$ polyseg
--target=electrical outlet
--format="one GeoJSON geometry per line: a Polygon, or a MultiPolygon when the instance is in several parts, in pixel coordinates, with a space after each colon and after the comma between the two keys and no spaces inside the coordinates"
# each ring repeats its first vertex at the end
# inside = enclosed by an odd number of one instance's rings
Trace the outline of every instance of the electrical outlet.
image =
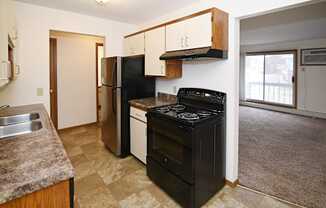
{"type": "Polygon", "coordinates": [[[43,96],[43,88],[37,88],[37,96],[43,96]]]}
{"type": "Polygon", "coordinates": [[[177,92],[177,87],[175,86],[173,86],[173,93],[176,94],[177,92]]]}

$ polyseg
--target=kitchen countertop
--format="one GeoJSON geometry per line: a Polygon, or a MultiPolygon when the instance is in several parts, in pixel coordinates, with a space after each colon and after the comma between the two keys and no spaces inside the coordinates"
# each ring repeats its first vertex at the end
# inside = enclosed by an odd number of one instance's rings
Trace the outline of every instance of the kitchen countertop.
{"type": "Polygon", "coordinates": [[[131,100],[129,101],[130,105],[136,108],[138,108],[142,110],[147,111],[152,108],[167,105],[173,104],[177,103],[177,99],[175,95],[173,95],[162,93],[158,93],[158,95],[157,97],[153,97],[141,99],[131,100]]]}
{"type": "Polygon", "coordinates": [[[2,204],[25,195],[69,179],[74,177],[74,171],[71,163],[66,153],[62,143],[52,123],[44,106],[40,104],[32,105],[8,108],[0,111],[0,116],[4,116],[36,112],[40,114],[40,119],[44,128],[29,134],[16,136],[4,139],[0,139],[0,204],[2,204]]]}

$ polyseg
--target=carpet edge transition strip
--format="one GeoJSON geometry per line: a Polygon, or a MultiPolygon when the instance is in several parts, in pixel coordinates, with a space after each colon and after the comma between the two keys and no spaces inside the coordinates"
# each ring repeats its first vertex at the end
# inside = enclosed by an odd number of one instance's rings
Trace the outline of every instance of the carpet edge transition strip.
{"type": "Polygon", "coordinates": [[[291,202],[280,198],[275,196],[264,193],[260,191],[255,190],[245,186],[238,184],[238,188],[239,187],[244,189],[255,193],[258,194],[265,196],[270,197],[281,202],[294,206],[298,207],[299,208],[307,208],[307,207],[291,202]]]}

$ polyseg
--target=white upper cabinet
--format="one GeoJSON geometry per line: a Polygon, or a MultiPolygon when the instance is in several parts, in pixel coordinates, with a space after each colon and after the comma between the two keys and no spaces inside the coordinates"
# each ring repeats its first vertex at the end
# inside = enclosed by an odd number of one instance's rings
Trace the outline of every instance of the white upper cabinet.
{"type": "Polygon", "coordinates": [[[195,48],[209,47],[212,46],[212,13],[207,13],[202,15],[187,19],[183,21],[172,24],[166,26],[166,51],[174,51],[195,48]]]}
{"type": "Polygon", "coordinates": [[[165,27],[161,27],[146,32],[145,35],[145,75],[148,76],[165,76],[166,74],[166,66],[165,61],[161,61],[159,58],[161,55],[165,53],[165,27]]]}
{"type": "Polygon", "coordinates": [[[125,56],[129,56],[142,55],[145,53],[144,38],[144,33],[142,33],[128,37],[124,39],[124,52],[125,56]]]}
{"type": "Polygon", "coordinates": [[[169,25],[166,26],[166,51],[170,51],[183,50],[185,47],[185,28],[186,22],[184,21],[180,21],[182,22],[179,22],[169,25]]]}
{"type": "Polygon", "coordinates": [[[0,0],[0,56],[0,87],[4,86],[6,84],[10,81],[12,70],[11,70],[14,66],[11,60],[9,59],[14,59],[16,63],[15,50],[15,49],[10,50],[12,52],[9,52],[9,36],[10,36],[11,42],[11,47],[14,47],[15,42],[16,38],[16,31],[15,8],[15,2],[10,0],[0,0]]]}
{"type": "Polygon", "coordinates": [[[185,49],[196,48],[210,47],[212,44],[212,16],[211,12],[206,14],[191,18],[185,21],[185,49]]]}

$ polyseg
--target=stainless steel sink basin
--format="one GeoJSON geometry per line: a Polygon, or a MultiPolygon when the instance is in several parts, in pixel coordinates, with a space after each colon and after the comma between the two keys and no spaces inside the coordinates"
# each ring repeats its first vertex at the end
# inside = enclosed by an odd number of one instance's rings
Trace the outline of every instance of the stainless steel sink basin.
{"type": "Polygon", "coordinates": [[[16,115],[12,116],[0,117],[0,126],[5,126],[9,125],[22,123],[32,121],[40,118],[39,114],[37,113],[31,113],[29,114],[24,114],[16,115]]]}
{"type": "Polygon", "coordinates": [[[14,136],[31,133],[36,131],[42,129],[42,125],[41,121],[31,121],[23,123],[9,125],[5,126],[0,126],[0,139],[6,138],[7,137],[14,136]]]}

